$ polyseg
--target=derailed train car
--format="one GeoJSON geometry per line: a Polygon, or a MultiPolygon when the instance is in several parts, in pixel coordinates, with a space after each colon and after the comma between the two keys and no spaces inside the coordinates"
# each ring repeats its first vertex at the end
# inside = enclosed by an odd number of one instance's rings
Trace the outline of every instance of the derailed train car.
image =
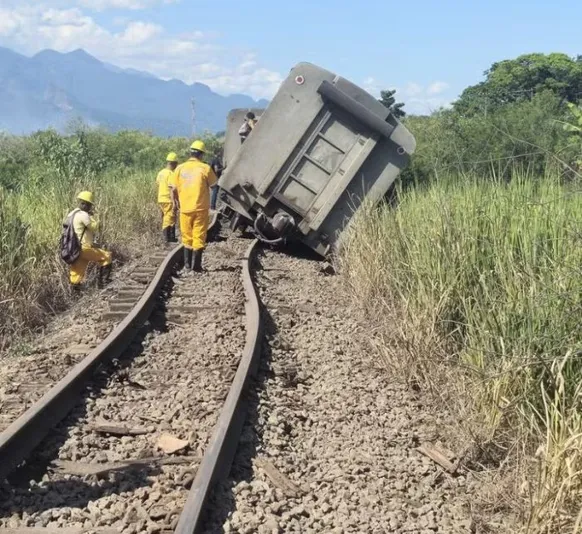
{"type": "Polygon", "coordinates": [[[265,111],[251,134],[229,163],[219,182],[223,191],[232,227],[253,225],[256,233],[265,241],[274,243],[287,238],[299,239],[322,256],[329,254],[354,213],[366,197],[375,203],[384,196],[415,150],[415,138],[377,99],[344,78],[310,63],[300,63],[294,67],[265,111]]]}

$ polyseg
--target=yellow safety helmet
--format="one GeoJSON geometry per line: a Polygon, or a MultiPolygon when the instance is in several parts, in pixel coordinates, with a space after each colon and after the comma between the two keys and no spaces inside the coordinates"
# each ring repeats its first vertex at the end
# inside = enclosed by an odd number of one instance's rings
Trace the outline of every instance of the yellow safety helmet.
{"type": "Polygon", "coordinates": [[[200,140],[195,140],[191,146],[191,150],[194,151],[206,152],[205,146],[204,142],[200,140]]]}
{"type": "Polygon", "coordinates": [[[169,162],[178,162],[178,157],[176,153],[174,152],[170,152],[167,156],[166,161],[169,162]]]}
{"type": "Polygon", "coordinates": [[[77,197],[77,199],[88,203],[93,204],[93,193],[88,191],[84,191],[80,193],[79,193],[77,197]]]}

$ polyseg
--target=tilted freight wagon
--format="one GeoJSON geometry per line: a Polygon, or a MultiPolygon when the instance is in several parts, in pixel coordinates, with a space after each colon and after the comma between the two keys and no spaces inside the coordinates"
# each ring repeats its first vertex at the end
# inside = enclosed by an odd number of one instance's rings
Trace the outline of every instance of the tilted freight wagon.
{"type": "Polygon", "coordinates": [[[294,67],[263,114],[252,133],[230,162],[219,183],[225,195],[232,228],[252,224],[257,234],[265,241],[274,242],[290,237],[299,239],[324,257],[330,252],[355,211],[366,196],[374,202],[382,199],[415,150],[416,142],[408,130],[375,98],[351,82],[313,64],[301,63],[294,67]]]}
{"type": "Polygon", "coordinates": [[[244,121],[246,114],[250,111],[254,113],[256,118],[260,118],[265,108],[240,108],[238,109],[233,109],[228,113],[226,127],[224,147],[223,165],[228,166],[230,162],[232,162],[235,155],[242,146],[240,137],[238,132],[244,121]]]}

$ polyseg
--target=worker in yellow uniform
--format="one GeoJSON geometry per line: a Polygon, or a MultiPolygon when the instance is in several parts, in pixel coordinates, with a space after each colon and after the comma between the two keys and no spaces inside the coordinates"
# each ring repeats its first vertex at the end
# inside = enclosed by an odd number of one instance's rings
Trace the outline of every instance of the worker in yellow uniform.
{"type": "Polygon", "coordinates": [[[166,167],[158,173],[156,180],[158,187],[158,201],[162,214],[162,233],[165,243],[176,242],[176,230],[175,225],[176,221],[174,200],[171,191],[170,179],[178,164],[178,158],[175,152],[171,152],[167,155],[166,162],[166,167]]]}
{"type": "Polygon", "coordinates": [[[89,263],[93,262],[98,263],[100,267],[99,272],[98,285],[101,287],[110,280],[112,265],[112,257],[111,252],[105,250],[94,246],[94,236],[99,226],[97,220],[93,217],[94,209],[94,202],[93,193],[88,191],[83,191],[78,195],[79,207],[68,214],[67,218],[71,217],[73,228],[81,246],[80,254],[78,258],[70,267],[70,282],[74,290],[78,290],[85,277],[89,263]]]}
{"type": "Polygon", "coordinates": [[[198,272],[202,271],[202,254],[205,247],[209,220],[210,198],[210,190],[217,182],[217,178],[211,167],[202,161],[206,150],[203,141],[197,140],[191,145],[190,158],[176,168],[171,180],[175,202],[180,213],[180,228],[184,250],[184,258],[185,268],[198,272]]]}

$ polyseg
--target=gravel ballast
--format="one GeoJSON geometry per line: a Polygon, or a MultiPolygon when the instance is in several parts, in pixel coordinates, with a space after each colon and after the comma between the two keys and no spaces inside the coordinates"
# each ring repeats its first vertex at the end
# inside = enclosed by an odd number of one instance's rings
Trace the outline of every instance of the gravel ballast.
{"type": "MultiPolygon", "coordinates": [[[[422,397],[391,380],[385,368],[363,349],[358,339],[366,335],[342,289],[340,278],[323,274],[319,262],[293,258],[279,252],[267,251],[262,255],[258,283],[266,312],[267,334],[257,386],[229,480],[217,487],[211,499],[205,532],[269,534],[283,532],[321,533],[468,533],[480,531],[470,515],[471,492],[476,489],[476,482],[463,472],[452,476],[416,449],[425,442],[439,443],[439,428],[446,423],[428,407],[422,397]]],[[[512,532],[498,523],[493,532],[512,532]]]]}
{"type": "MultiPolygon", "coordinates": [[[[121,289],[143,289],[145,285],[139,284],[132,280],[132,275],[135,270],[146,266],[157,266],[161,261],[151,257],[132,262],[113,272],[112,282],[102,290],[95,290],[91,287],[85,288],[82,296],[65,312],[56,317],[41,333],[29,336],[0,354],[0,432],[4,429],[44,394],[90,351],[108,336],[116,325],[118,321],[102,321],[102,314],[108,311],[108,305],[121,289]]],[[[161,248],[153,249],[160,257],[167,253],[168,249],[161,248]]]]}

